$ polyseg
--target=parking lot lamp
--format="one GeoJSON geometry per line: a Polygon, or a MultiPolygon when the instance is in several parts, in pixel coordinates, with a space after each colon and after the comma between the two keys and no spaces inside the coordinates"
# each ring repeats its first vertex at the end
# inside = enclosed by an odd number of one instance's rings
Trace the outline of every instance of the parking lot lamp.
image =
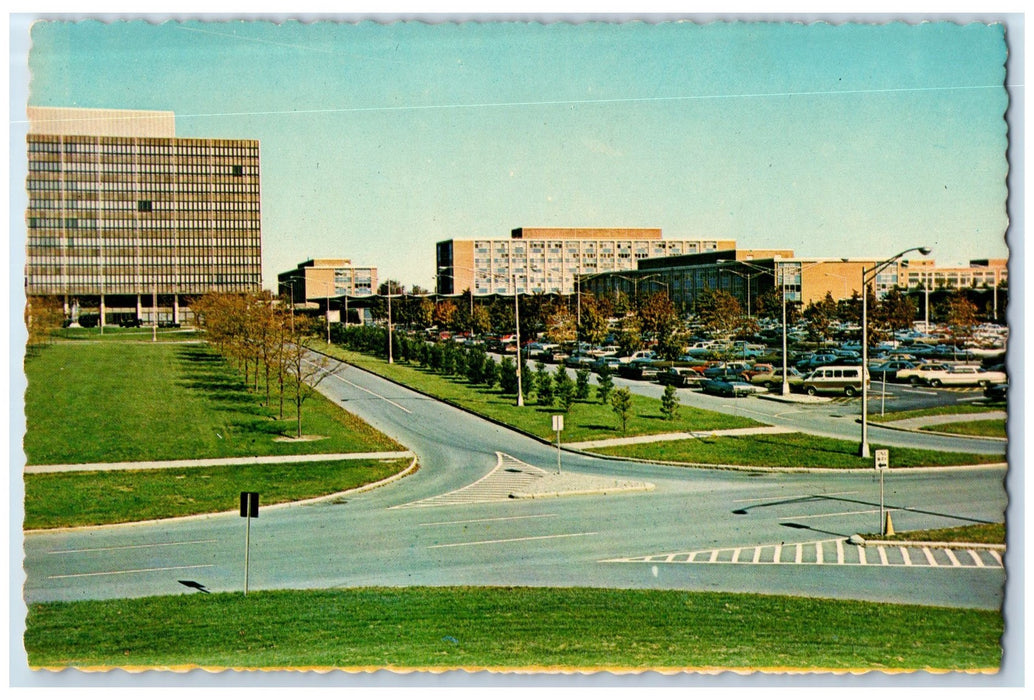
{"type": "Polygon", "coordinates": [[[861,442],[859,452],[860,457],[868,458],[871,456],[868,440],[868,386],[866,377],[868,368],[868,348],[867,299],[868,284],[873,281],[880,272],[896,262],[909,252],[917,251],[925,256],[932,252],[930,248],[921,246],[907,249],[890,258],[875,264],[868,269],[863,266],[861,275],[862,287],[862,335],[861,339],[862,351],[862,370],[861,374],[862,390],[861,423],[861,442]]]}

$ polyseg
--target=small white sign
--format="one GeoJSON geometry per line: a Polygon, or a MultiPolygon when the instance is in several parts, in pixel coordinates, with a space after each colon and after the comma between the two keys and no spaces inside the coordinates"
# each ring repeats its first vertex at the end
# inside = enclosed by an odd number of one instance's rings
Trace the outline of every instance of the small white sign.
{"type": "Polygon", "coordinates": [[[878,470],[889,469],[889,450],[886,449],[874,450],[875,469],[878,470]]]}
{"type": "Polygon", "coordinates": [[[563,415],[552,415],[552,425],[554,432],[561,432],[564,428],[564,419],[563,415]]]}

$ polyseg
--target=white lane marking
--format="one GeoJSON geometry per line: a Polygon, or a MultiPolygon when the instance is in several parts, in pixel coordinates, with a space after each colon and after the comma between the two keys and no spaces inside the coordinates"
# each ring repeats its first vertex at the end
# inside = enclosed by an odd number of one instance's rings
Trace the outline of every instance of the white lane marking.
{"type": "Polygon", "coordinates": [[[384,401],[408,414],[412,414],[412,411],[389,399],[373,391],[361,386],[342,377],[335,373],[331,373],[330,377],[356,388],[384,401]]]}
{"type": "Polygon", "coordinates": [[[957,567],[961,566],[961,564],[957,558],[954,552],[950,549],[946,549],[944,550],[952,565],[952,566],[957,567]]]}
{"type": "Polygon", "coordinates": [[[142,569],[118,570],[112,571],[74,574],[54,575],[46,577],[49,579],[61,579],[85,577],[122,575],[126,574],[145,573],[189,569],[213,568],[216,565],[186,565],[184,566],[162,567],[142,569]]]}
{"type": "Polygon", "coordinates": [[[527,519],[539,518],[556,517],[558,514],[537,514],[535,515],[513,516],[490,518],[436,522],[418,523],[417,526],[423,527],[427,527],[443,525],[466,524],[527,519]]]}
{"type": "Polygon", "coordinates": [[[109,551],[163,547],[179,546],[211,543],[219,541],[214,539],[201,540],[178,542],[144,544],[104,547],[63,550],[52,550],[47,554],[56,555],[109,551]]]}
{"type": "Polygon", "coordinates": [[[536,536],[517,538],[479,541],[446,544],[432,545],[428,549],[470,546],[489,544],[495,544],[528,541],[551,539],[574,537],[597,535],[599,532],[586,532],[582,533],[575,533],[554,535],[536,536]]]}
{"type": "Polygon", "coordinates": [[[912,566],[912,562],[907,550],[904,546],[900,546],[899,549],[903,561],[905,566],[912,566]]]}
{"type": "Polygon", "coordinates": [[[977,567],[981,568],[985,566],[985,563],[975,550],[970,549],[968,552],[977,567]]]}
{"type": "Polygon", "coordinates": [[[921,551],[922,551],[926,558],[927,562],[929,566],[934,567],[939,566],[934,557],[929,547],[923,547],[921,551]]]}
{"type": "Polygon", "coordinates": [[[928,391],[912,389],[905,389],[902,393],[908,393],[924,395],[931,396],[938,396],[938,393],[933,391],[928,391]]]}
{"type": "Polygon", "coordinates": [[[988,550],[991,557],[995,559],[998,565],[1004,567],[1004,563],[1000,554],[1000,553],[994,550],[988,550]]]}
{"type": "Polygon", "coordinates": [[[878,509],[868,509],[870,510],[852,511],[838,512],[815,514],[786,516],[787,519],[795,519],[793,520],[814,518],[833,517],[851,515],[869,514],[878,512],[878,509]]]}

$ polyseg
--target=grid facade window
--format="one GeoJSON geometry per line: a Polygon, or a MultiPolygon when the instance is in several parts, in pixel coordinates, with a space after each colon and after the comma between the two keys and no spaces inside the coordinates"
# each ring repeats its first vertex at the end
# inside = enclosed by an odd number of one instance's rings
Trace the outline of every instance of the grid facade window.
{"type": "Polygon", "coordinates": [[[29,208],[26,213],[27,238],[25,284],[28,295],[178,294],[201,294],[211,291],[253,291],[261,287],[261,226],[259,144],[253,140],[158,138],[29,134],[27,143],[29,208]]]}

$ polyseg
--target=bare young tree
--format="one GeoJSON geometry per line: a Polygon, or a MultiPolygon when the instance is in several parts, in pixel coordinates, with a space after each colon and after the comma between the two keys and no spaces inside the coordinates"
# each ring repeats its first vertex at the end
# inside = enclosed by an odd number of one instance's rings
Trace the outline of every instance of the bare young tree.
{"type": "Polygon", "coordinates": [[[302,408],[304,403],[314,395],[319,384],[338,369],[342,364],[325,355],[313,352],[304,344],[313,335],[314,329],[311,320],[304,317],[297,317],[292,315],[288,320],[289,325],[283,350],[284,366],[287,379],[291,386],[296,413],[296,437],[302,437],[302,408]]]}

